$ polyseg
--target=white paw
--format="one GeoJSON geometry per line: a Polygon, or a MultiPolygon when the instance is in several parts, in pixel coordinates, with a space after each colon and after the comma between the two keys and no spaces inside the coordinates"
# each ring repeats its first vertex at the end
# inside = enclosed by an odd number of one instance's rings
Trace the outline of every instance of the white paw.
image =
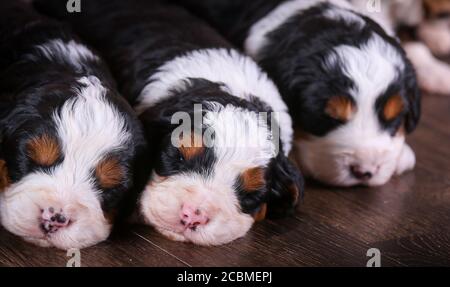
{"type": "Polygon", "coordinates": [[[416,158],[414,153],[410,146],[405,143],[399,157],[395,174],[399,175],[405,172],[414,168],[416,162],[416,158]]]}
{"type": "Polygon", "coordinates": [[[444,56],[450,54],[450,28],[449,24],[447,20],[436,20],[422,23],[419,28],[418,31],[419,38],[426,44],[434,55],[439,56],[444,56]]]}
{"type": "Polygon", "coordinates": [[[421,43],[407,43],[404,47],[408,55],[416,70],[420,88],[428,93],[450,95],[450,65],[435,58],[427,47],[421,43]]]}

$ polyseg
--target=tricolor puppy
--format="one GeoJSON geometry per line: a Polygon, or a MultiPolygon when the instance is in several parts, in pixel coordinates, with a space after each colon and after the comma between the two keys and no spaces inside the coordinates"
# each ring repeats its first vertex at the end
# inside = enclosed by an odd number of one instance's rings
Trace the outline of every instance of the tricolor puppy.
{"type": "Polygon", "coordinates": [[[398,32],[403,42],[403,46],[414,66],[416,71],[420,88],[428,93],[450,95],[450,65],[437,57],[444,58],[450,55],[450,0],[410,0],[396,1],[384,0],[378,1],[379,9],[367,9],[372,7],[367,5],[367,0],[352,0],[351,2],[360,10],[374,19],[389,31],[398,32]]]}
{"type": "Polygon", "coordinates": [[[161,4],[156,1],[102,1],[84,1],[83,12],[76,15],[67,13],[53,1],[43,1],[39,7],[71,22],[76,30],[105,54],[126,94],[132,94],[144,125],[152,154],[152,173],[150,181],[140,199],[139,208],[146,222],[171,239],[205,245],[216,245],[226,243],[245,235],[255,221],[264,218],[265,214],[276,216],[291,212],[298,201],[302,186],[301,175],[288,160],[286,156],[290,149],[292,133],[291,120],[275,86],[250,58],[240,55],[210,28],[178,7],[161,4]],[[260,113],[267,114],[266,121],[260,113]]]}
{"type": "Polygon", "coordinates": [[[415,130],[420,114],[420,96],[417,86],[415,72],[397,40],[389,36],[380,26],[370,19],[355,12],[348,2],[343,0],[301,0],[279,1],[263,0],[241,1],[215,0],[185,0],[177,2],[190,7],[195,13],[203,16],[259,62],[274,80],[290,110],[297,133],[298,160],[304,173],[329,184],[341,186],[362,185],[376,186],[386,183],[392,176],[413,168],[415,164],[415,154],[405,142],[405,135],[415,130]]]}
{"type": "Polygon", "coordinates": [[[52,246],[63,249],[87,247],[106,239],[110,232],[112,220],[120,203],[132,185],[134,163],[144,145],[144,137],[139,121],[132,115],[132,110],[116,91],[108,71],[98,56],[72,36],[68,30],[59,24],[37,15],[26,6],[10,0],[11,4],[1,3],[0,8],[2,16],[0,22],[0,52],[2,56],[0,64],[0,106],[1,176],[0,209],[1,223],[9,231],[41,246],[52,246]]]}

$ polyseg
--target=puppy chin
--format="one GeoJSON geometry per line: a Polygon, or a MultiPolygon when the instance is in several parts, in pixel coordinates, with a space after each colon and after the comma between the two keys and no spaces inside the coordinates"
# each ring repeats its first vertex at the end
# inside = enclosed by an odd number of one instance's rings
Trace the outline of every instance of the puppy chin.
{"type": "Polygon", "coordinates": [[[190,242],[199,245],[208,246],[225,244],[244,236],[253,225],[254,220],[250,215],[242,213],[235,202],[230,203],[230,198],[218,189],[214,190],[215,195],[211,196],[212,191],[207,191],[200,184],[196,185],[192,181],[181,176],[175,176],[164,179],[154,174],[152,182],[146,187],[140,200],[140,211],[146,223],[153,226],[163,235],[171,240],[183,242],[190,242]],[[184,227],[181,222],[180,214],[183,206],[187,202],[198,202],[209,217],[208,222],[193,229],[184,227]]]}
{"type": "Polygon", "coordinates": [[[111,231],[111,225],[104,219],[102,220],[98,220],[95,222],[91,220],[87,220],[84,222],[76,222],[71,225],[68,229],[59,231],[47,237],[47,240],[51,246],[55,247],[59,249],[67,250],[73,248],[81,249],[95,245],[107,239],[111,231]]]}

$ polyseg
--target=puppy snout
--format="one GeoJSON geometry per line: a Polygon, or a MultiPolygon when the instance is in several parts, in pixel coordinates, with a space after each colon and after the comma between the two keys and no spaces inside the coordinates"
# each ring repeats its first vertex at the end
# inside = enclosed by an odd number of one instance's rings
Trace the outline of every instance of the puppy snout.
{"type": "Polygon", "coordinates": [[[358,165],[351,165],[350,167],[350,171],[353,176],[357,179],[362,180],[369,180],[374,176],[373,171],[369,170],[371,169],[363,168],[358,165]]]}
{"type": "Polygon", "coordinates": [[[206,225],[209,221],[209,217],[208,217],[206,212],[199,208],[195,206],[187,204],[184,204],[181,209],[180,214],[180,223],[185,227],[195,231],[195,229],[199,226],[206,225]]]}

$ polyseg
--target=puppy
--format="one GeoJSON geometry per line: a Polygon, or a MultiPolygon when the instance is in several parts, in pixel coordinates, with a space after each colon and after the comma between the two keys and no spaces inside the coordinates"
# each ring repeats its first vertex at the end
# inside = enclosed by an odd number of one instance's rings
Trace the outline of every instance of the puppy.
{"type": "Polygon", "coordinates": [[[352,0],[352,3],[359,9],[377,21],[393,34],[397,31],[403,41],[403,45],[409,57],[413,63],[417,71],[418,79],[421,89],[429,93],[450,95],[450,83],[448,79],[450,76],[450,66],[445,62],[435,57],[445,57],[450,55],[450,0],[427,0],[381,1],[379,7],[371,7],[376,9],[368,9],[367,1],[361,0],[352,0]]]}
{"type": "Polygon", "coordinates": [[[417,86],[415,72],[399,43],[370,18],[357,13],[346,0],[301,0],[279,1],[264,0],[244,1],[210,0],[184,0],[177,2],[188,7],[195,13],[202,16],[259,62],[277,84],[293,118],[296,131],[297,155],[302,171],[306,174],[328,184],[340,186],[365,185],[372,186],[385,184],[392,176],[413,168],[415,164],[415,154],[405,142],[405,135],[414,131],[420,116],[420,94],[417,86]]]}
{"type": "Polygon", "coordinates": [[[145,220],[166,236],[174,240],[191,242],[202,245],[216,245],[226,243],[245,235],[255,221],[267,216],[280,216],[293,211],[303,189],[302,177],[299,172],[288,160],[286,156],[291,148],[292,124],[286,108],[275,86],[251,59],[241,55],[210,28],[180,8],[155,1],[119,1],[103,0],[84,2],[82,14],[67,14],[57,1],[37,1],[37,7],[70,22],[79,33],[105,54],[125,94],[133,95],[130,101],[134,102],[144,124],[151,151],[152,173],[151,178],[139,201],[139,209],[145,220]],[[260,113],[268,114],[267,120],[260,118],[260,113]]]}
{"type": "Polygon", "coordinates": [[[3,1],[0,5],[2,16],[0,22],[0,52],[2,56],[0,64],[0,149],[2,158],[0,172],[0,210],[1,222],[6,229],[30,242],[43,246],[52,246],[63,249],[88,247],[106,239],[110,233],[112,221],[122,200],[126,197],[133,183],[133,171],[136,159],[145,148],[144,135],[139,122],[133,115],[132,110],[116,91],[109,73],[99,57],[72,35],[68,29],[59,24],[38,15],[27,6],[17,1],[3,1]]]}

